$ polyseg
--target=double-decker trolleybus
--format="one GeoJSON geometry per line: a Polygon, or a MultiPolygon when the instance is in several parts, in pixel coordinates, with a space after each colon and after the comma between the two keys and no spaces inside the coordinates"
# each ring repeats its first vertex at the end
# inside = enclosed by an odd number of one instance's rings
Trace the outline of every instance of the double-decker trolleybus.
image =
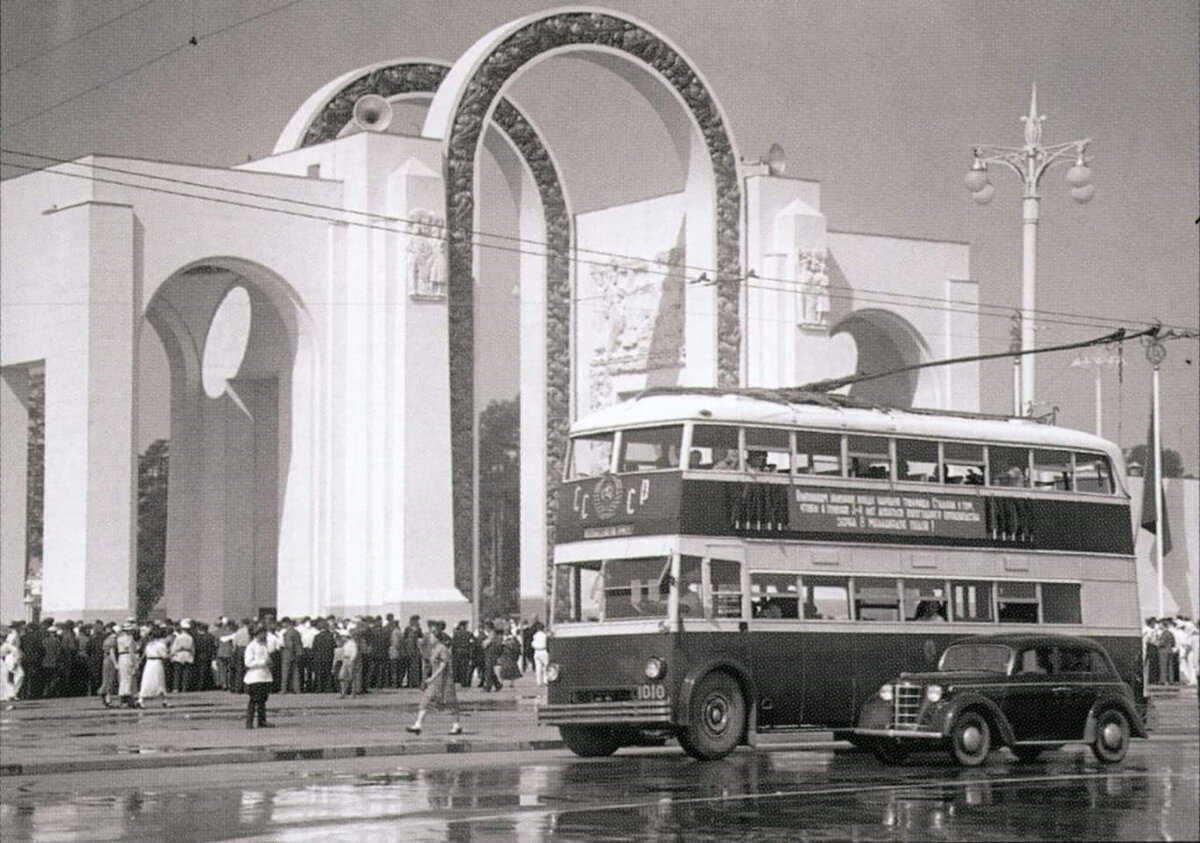
{"type": "Polygon", "coordinates": [[[1102,438],[1025,419],[879,408],[816,392],[677,388],[652,390],[575,423],[556,518],[548,696],[537,720],[558,727],[567,746],[581,756],[601,756],[624,746],[672,736],[695,758],[719,758],[764,730],[816,727],[848,736],[860,705],[900,670],[930,670],[946,644],[969,635],[1001,631],[1056,631],[1089,636],[1107,647],[1122,676],[1142,699],[1140,620],[1129,501],[1119,449],[1102,438]]]}

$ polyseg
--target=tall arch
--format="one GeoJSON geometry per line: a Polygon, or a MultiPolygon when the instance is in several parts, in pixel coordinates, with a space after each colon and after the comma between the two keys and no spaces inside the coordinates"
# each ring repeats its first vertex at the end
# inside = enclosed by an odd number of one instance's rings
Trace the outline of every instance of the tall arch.
{"type": "MultiPolygon", "coordinates": [[[[546,416],[543,451],[549,456],[542,482],[533,484],[544,499],[544,525],[552,525],[555,502],[555,484],[561,472],[562,446],[566,434],[569,369],[566,350],[569,342],[569,257],[571,246],[571,209],[553,157],[536,127],[511,100],[501,98],[490,112],[490,123],[498,129],[527,170],[540,200],[546,250],[546,301],[562,305],[547,319],[545,363],[550,385],[549,411],[546,416]]],[[[376,63],[342,75],[313,94],[280,135],[275,153],[325,142],[337,138],[353,116],[355,102],[370,93],[392,101],[432,100],[452,67],[430,59],[410,59],[376,63]]],[[[469,516],[456,517],[456,568],[461,577],[463,564],[471,560],[469,516]]],[[[461,364],[451,357],[451,378],[461,364]]],[[[464,507],[470,507],[469,486],[464,507]]],[[[466,426],[466,435],[470,440],[471,426],[466,426]]],[[[473,367],[473,353],[466,364],[473,367]]],[[[451,325],[451,348],[455,344],[451,325]]]]}
{"type": "Polygon", "coordinates": [[[291,599],[291,590],[320,580],[309,534],[315,527],[308,491],[319,486],[310,438],[305,433],[317,417],[314,352],[308,315],[298,295],[281,277],[265,267],[237,257],[215,256],[187,264],[174,272],[157,288],[144,313],[164,344],[170,371],[171,407],[171,481],[169,485],[165,606],[170,616],[235,614],[246,617],[291,599]],[[240,352],[224,361],[232,365],[221,373],[221,388],[214,391],[208,381],[212,352],[224,352],[216,320],[233,291],[241,290],[245,320],[240,352]]]}
{"type": "MultiPolygon", "coordinates": [[[[927,344],[918,330],[904,318],[890,311],[869,308],[853,311],[835,325],[830,335],[849,334],[857,347],[858,372],[873,373],[922,364],[932,358],[927,344]]],[[[944,406],[941,376],[936,368],[904,372],[854,384],[848,393],[854,398],[887,406],[906,408],[917,406],[934,407],[944,406]]]]}
{"type": "MultiPolygon", "coordinates": [[[[473,438],[474,386],[473,240],[478,152],[487,121],[503,112],[501,94],[532,62],[568,51],[617,55],[640,65],[678,99],[704,141],[715,185],[714,224],[716,248],[716,378],[719,386],[736,386],[740,378],[740,236],[741,202],[734,147],[723,112],[700,74],[674,45],[642,23],[601,10],[585,7],[539,13],[504,25],[480,39],[456,63],[438,89],[422,133],[444,143],[448,245],[448,287],[453,483],[456,556],[469,556],[475,455],[473,438]]],[[[548,523],[553,524],[556,482],[561,473],[570,414],[570,270],[566,257],[570,226],[548,226],[546,329],[547,351],[547,423],[548,523]]]]}

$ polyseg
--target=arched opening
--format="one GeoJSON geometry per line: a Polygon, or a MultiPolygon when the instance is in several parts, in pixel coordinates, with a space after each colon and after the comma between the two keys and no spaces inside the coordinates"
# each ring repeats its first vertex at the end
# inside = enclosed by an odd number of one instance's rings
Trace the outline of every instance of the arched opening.
{"type": "MultiPolygon", "coordinates": [[[[831,336],[846,334],[853,338],[857,351],[857,373],[874,374],[927,362],[930,358],[928,347],[914,327],[900,316],[884,310],[865,309],[852,312],[833,327],[831,336]]],[[[853,384],[848,392],[851,397],[885,406],[908,408],[916,406],[940,407],[940,383],[933,369],[904,372],[853,384]]]]}
{"type": "Polygon", "coordinates": [[[169,374],[169,466],[163,608],[170,617],[252,616],[275,609],[279,601],[281,538],[292,449],[293,380],[304,318],[293,293],[279,277],[262,267],[228,257],[199,261],[175,273],[158,288],[145,312],[163,346],[169,374]]]}

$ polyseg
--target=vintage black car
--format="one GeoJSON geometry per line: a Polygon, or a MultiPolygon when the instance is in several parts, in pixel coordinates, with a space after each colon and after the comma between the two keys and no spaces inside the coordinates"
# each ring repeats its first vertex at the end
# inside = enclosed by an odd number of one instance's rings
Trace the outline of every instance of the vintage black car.
{"type": "Polygon", "coordinates": [[[937,673],[904,673],[881,687],[877,695],[861,707],[854,742],[869,747],[883,763],[900,764],[910,752],[933,746],[945,746],[958,763],[968,767],[982,764],[991,750],[1005,745],[1024,763],[1068,742],[1088,742],[1099,762],[1116,763],[1124,759],[1132,737],[1147,737],[1136,697],[1128,684],[1121,679],[1108,654],[1098,643],[1082,637],[1041,634],[1002,634],[971,637],[951,644],[941,656],[937,673]]]}

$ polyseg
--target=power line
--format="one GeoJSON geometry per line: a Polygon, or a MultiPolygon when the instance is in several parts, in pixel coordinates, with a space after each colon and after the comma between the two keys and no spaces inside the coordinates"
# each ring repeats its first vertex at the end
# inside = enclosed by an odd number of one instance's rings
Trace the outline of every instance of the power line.
{"type": "Polygon", "coordinates": [[[148,0],[79,34],[57,44],[38,54],[19,62],[0,72],[0,76],[7,75],[12,72],[50,55],[60,49],[84,38],[158,1],[159,0],[148,0]]]}
{"type": "MultiPolygon", "coordinates": [[[[82,164],[75,161],[9,149],[0,151],[59,164],[72,164],[93,169],[257,199],[263,199],[336,213],[361,216],[373,221],[383,221],[385,231],[390,224],[409,224],[413,221],[406,218],[261,193],[97,164],[82,164]]],[[[1011,306],[980,302],[975,304],[976,309],[948,307],[944,299],[868,288],[857,288],[851,293],[828,292],[831,297],[876,304],[901,305],[914,308],[1007,317],[1013,312],[1011,306]],[[932,309],[915,303],[922,301],[934,303],[932,309]],[[886,298],[868,298],[872,295],[886,298]]],[[[600,250],[576,247],[576,251],[613,259],[665,266],[661,271],[647,268],[647,272],[666,275],[679,270],[701,271],[701,276],[688,283],[713,283],[707,279],[707,272],[717,273],[712,268],[686,264],[672,264],[662,261],[600,250]]],[[[1057,324],[1075,327],[1114,328],[1120,324],[1103,317],[1045,309],[1033,311],[1043,324],[1057,324]]],[[[472,231],[472,237],[484,237],[533,246],[546,251],[549,247],[546,242],[482,231],[472,231]]],[[[796,280],[759,276],[751,270],[747,275],[745,287],[770,291],[777,288],[749,282],[750,278],[787,286],[797,286],[796,280]]],[[[475,240],[476,246],[547,258],[549,252],[532,252],[521,249],[513,250],[475,240]]],[[[572,262],[597,266],[608,266],[606,262],[590,260],[572,256],[572,262]]],[[[109,183],[150,190],[154,188],[113,180],[96,179],[109,183]]],[[[10,166],[38,169],[27,165],[10,162],[10,166]]],[[[354,225],[364,225],[343,220],[336,221],[354,225]]],[[[442,237],[412,232],[419,236],[442,237]]],[[[282,209],[262,209],[288,213],[282,209]]]]}
{"type": "MultiPolygon", "coordinates": [[[[408,224],[414,222],[409,219],[292,198],[279,197],[261,193],[97,164],[82,164],[76,161],[10,149],[0,151],[59,164],[72,164],[93,169],[257,199],[263,199],[336,213],[360,216],[372,221],[382,221],[386,224],[408,224]]],[[[900,305],[912,308],[1008,317],[1014,309],[1010,306],[983,302],[976,303],[975,308],[950,308],[942,298],[860,287],[849,293],[828,290],[830,298],[875,304],[900,305]],[[931,302],[933,307],[925,307],[916,302],[931,302]]],[[[604,261],[588,260],[577,255],[585,253],[616,260],[658,265],[666,269],[645,268],[647,272],[666,275],[679,270],[700,272],[700,278],[690,279],[689,283],[711,283],[707,273],[717,274],[714,268],[691,264],[671,264],[653,259],[576,246],[576,254],[569,259],[577,263],[598,266],[608,266],[604,261]]],[[[1068,312],[1041,309],[1033,311],[1042,323],[1091,328],[1112,329],[1120,324],[1108,318],[1068,312]]],[[[474,238],[488,238],[530,246],[548,251],[547,242],[483,231],[472,231],[474,238]]],[[[777,289],[763,283],[755,284],[748,279],[794,287],[799,283],[795,280],[759,276],[751,270],[746,277],[745,286],[752,289],[769,290],[777,289]]],[[[474,243],[482,247],[522,254],[546,257],[549,252],[508,249],[476,239],[474,243]]],[[[109,179],[108,183],[153,190],[146,187],[109,179]]],[[[32,170],[40,168],[11,162],[10,165],[32,170]]],[[[354,225],[363,224],[339,220],[354,225]]]]}
{"type": "Polygon", "coordinates": [[[845,377],[824,380],[803,385],[798,389],[808,391],[827,392],[849,385],[927,368],[956,364],[978,362],[1054,352],[1117,343],[1142,337],[1156,337],[1159,332],[1159,326],[1155,325],[1136,333],[1127,335],[1123,328],[1109,335],[1078,342],[1018,351],[1011,351],[938,360],[905,366],[874,373],[863,373],[845,377]]]}
{"type": "MultiPolygon", "coordinates": [[[[67,164],[210,191],[278,203],[286,207],[268,207],[248,202],[141,184],[87,174],[54,170],[56,175],[186,198],[330,223],[342,224],[397,234],[397,226],[415,222],[404,218],[302,200],[94,164],[87,164],[9,149],[0,149],[1,153],[51,161],[57,164],[67,164]],[[364,217],[365,222],[289,209],[288,204],[336,214],[364,217]]],[[[830,298],[850,300],[856,303],[877,304],[968,315],[1009,318],[1012,307],[981,302],[971,306],[956,306],[938,298],[862,288],[843,293],[827,289],[830,298]]],[[[549,258],[549,243],[480,231],[471,231],[472,244],[487,249],[515,254],[549,258]],[[478,238],[489,238],[536,247],[539,251],[487,242],[478,238]]],[[[644,264],[657,264],[662,269],[644,268],[647,273],[666,275],[686,269],[701,270],[701,276],[686,283],[714,283],[706,279],[709,268],[677,264],[598,250],[577,250],[604,257],[610,260],[591,260],[571,255],[566,259],[578,265],[609,266],[613,260],[634,261],[644,264]]],[[[1120,327],[1120,323],[1098,317],[1054,311],[1036,311],[1042,324],[1111,329],[1120,327]]],[[[773,291],[780,289],[762,282],[784,286],[799,286],[796,280],[762,277],[751,272],[743,280],[743,285],[750,289],[773,291]]],[[[445,226],[442,233],[425,234],[418,230],[407,233],[442,240],[445,226]]],[[[9,160],[8,165],[29,170],[44,169],[9,160]]]]}
{"type": "Polygon", "coordinates": [[[109,79],[61,100],[50,106],[11,123],[4,124],[0,129],[9,131],[68,104],[139,72],[184,50],[216,36],[284,10],[306,0],[291,0],[282,5],[197,37],[193,34],[189,40],[109,79]]]}

